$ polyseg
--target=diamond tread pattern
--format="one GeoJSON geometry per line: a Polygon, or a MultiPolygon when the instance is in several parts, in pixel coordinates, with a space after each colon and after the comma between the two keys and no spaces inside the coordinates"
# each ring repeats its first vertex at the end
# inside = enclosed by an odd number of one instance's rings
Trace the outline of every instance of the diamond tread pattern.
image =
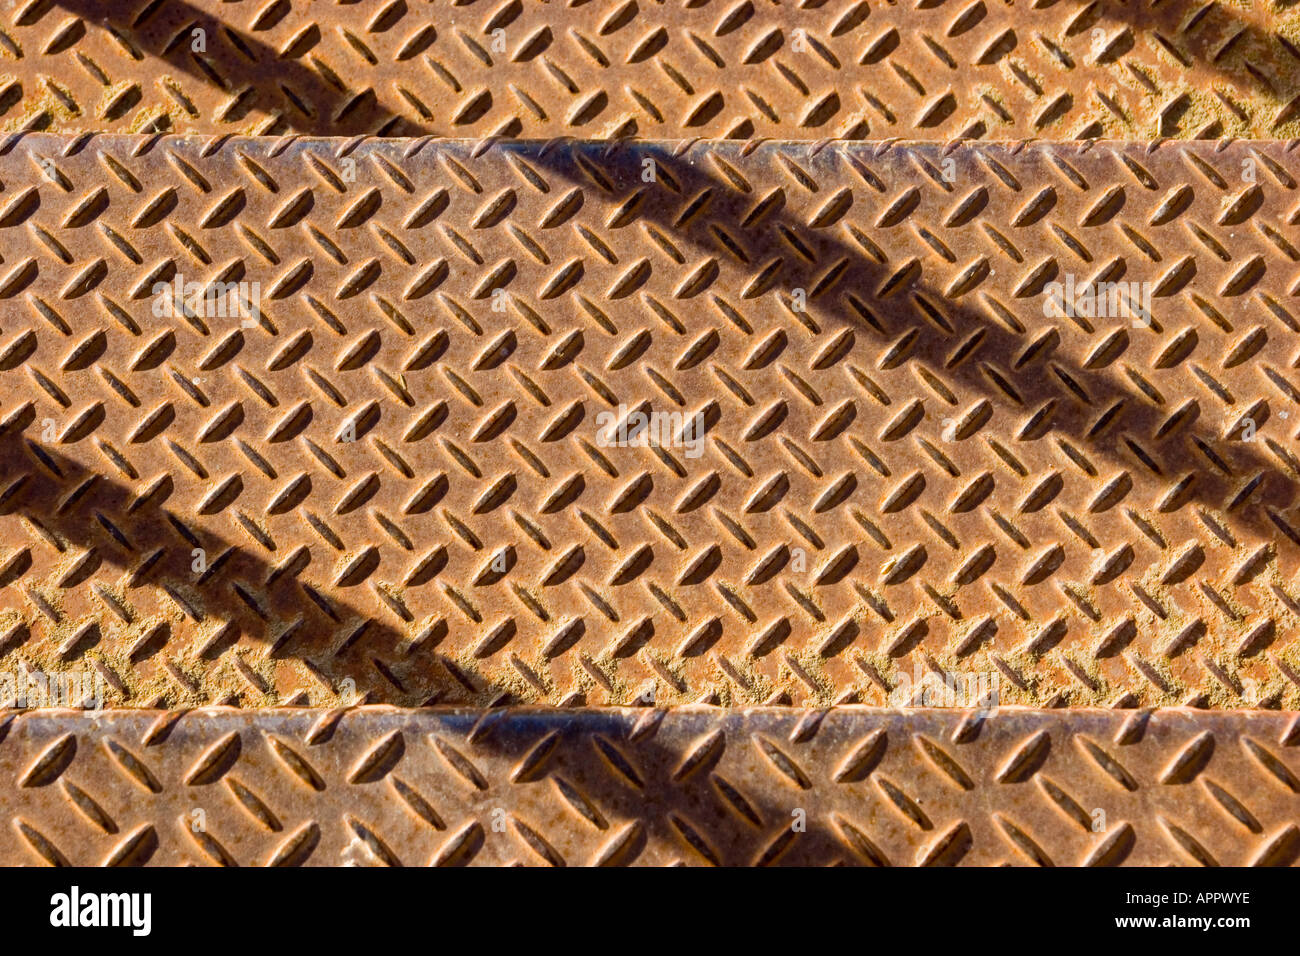
{"type": "Polygon", "coordinates": [[[28,0],[7,6],[0,29],[0,129],[15,130],[357,135],[646,137],[1008,139],[1024,138],[1291,137],[1300,134],[1300,13],[1293,4],[1203,3],[1198,0],[1009,3],[1004,0],[936,0],[919,3],[826,2],[780,5],[750,0],[645,2],[501,0],[397,0],[369,5],[294,2],[28,0]]]}
{"type": "Polygon", "coordinates": [[[993,675],[1002,704],[1296,706],[1297,488],[1295,318],[1297,161],[1285,144],[918,146],[634,145],[97,137],[75,141],[30,133],[0,145],[0,435],[9,469],[0,488],[0,660],[45,672],[96,667],[113,705],[424,703],[916,703],[923,675],[993,675]],[[1047,283],[1078,277],[1153,283],[1152,319],[1045,317],[1047,283]],[[258,283],[258,318],[168,315],[155,284],[258,283]],[[641,410],[701,417],[700,443],[607,443],[599,426],[641,410]]]}
{"type": "Polygon", "coordinates": [[[870,711],[861,708],[722,710],[712,708],[455,711],[366,708],[341,711],[121,711],[92,716],[46,711],[4,717],[0,757],[0,793],[11,821],[0,832],[0,859],[9,863],[95,865],[568,865],[685,864],[760,865],[1291,865],[1300,851],[1295,815],[1297,728],[1294,715],[1187,711],[870,711]]]}

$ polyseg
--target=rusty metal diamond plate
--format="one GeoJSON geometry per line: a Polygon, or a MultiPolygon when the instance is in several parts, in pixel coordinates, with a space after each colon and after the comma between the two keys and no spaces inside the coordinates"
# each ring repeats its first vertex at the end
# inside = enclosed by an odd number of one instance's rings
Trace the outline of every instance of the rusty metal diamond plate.
{"type": "Polygon", "coordinates": [[[915,703],[926,674],[991,681],[1001,703],[1295,705],[1296,540],[1294,240],[1295,161],[1283,143],[1040,146],[640,145],[25,136],[0,149],[0,405],[5,457],[0,648],[8,666],[99,674],[109,704],[530,702],[915,703]],[[1051,314],[1052,286],[1107,281],[1146,284],[1150,317],[1051,314]],[[651,443],[609,444],[599,425],[639,410],[701,423],[697,442],[667,428],[651,443]],[[182,314],[169,291],[223,282],[260,303],[250,314],[182,314]]]}
{"type": "Polygon", "coordinates": [[[1294,715],[1178,711],[918,711],[885,713],[850,707],[827,711],[675,709],[446,711],[430,710],[116,712],[93,717],[48,711],[8,717],[0,757],[0,792],[13,819],[0,832],[0,859],[31,864],[122,865],[774,865],[1291,865],[1300,853],[1300,834],[1294,821],[1294,715]]]}
{"type": "Polygon", "coordinates": [[[1126,138],[1296,135],[1300,94],[1298,14],[1292,5],[1192,2],[1029,2],[946,0],[922,4],[819,3],[799,5],[699,0],[648,3],[406,0],[361,5],[281,0],[232,4],[213,0],[95,3],[84,0],[29,0],[11,6],[0,21],[0,122],[7,130],[266,133],[480,136],[892,138],[1126,138]]]}

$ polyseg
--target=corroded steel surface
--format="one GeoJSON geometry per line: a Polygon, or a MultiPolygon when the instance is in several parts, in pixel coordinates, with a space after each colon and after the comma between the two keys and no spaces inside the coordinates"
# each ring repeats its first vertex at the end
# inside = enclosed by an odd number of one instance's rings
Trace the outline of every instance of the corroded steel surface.
{"type": "Polygon", "coordinates": [[[1051,0],[929,0],[915,3],[813,2],[779,4],[752,0],[477,0],[396,0],[367,4],[269,0],[113,0],[26,0],[6,5],[0,20],[0,124],[9,129],[214,132],[552,137],[818,137],[954,139],[1293,136],[1300,132],[1300,14],[1294,4],[1051,0]]]}
{"type": "Polygon", "coordinates": [[[1300,852],[1296,821],[1295,714],[1170,711],[911,711],[676,708],[607,710],[402,711],[368,708],[346,711],[107,712],[96,717],[49,711],[4,717],[0,757],[0,798],[10,819],[0,833],[0,861],[6,863],[272,865],[654,864],[1065,865],[1290,865],[1300,852]]]}
{"type": "Polygon", "coordinates": [[[99,676],[108,702],[128,705],[544,702],[913,703],[927,672],[1009,703],[1293,705],[1297,703],[1297,406],[1297,159],[1283,143],[927,147],[696,144],[686,147],[95,137],[76,141],[30,134],[0,147],[0,440],[7,471],[0,486],[0,666],[99,676]],[[1151,318],[1049,315],[1052,285],[1147,282],[1151,318]],[[653,443],[610,444],[599,425],[640,411],[700,417],[698,440],[665,425],[653,443]],[[256,315],[184,314],[172,288],[237,282],[256,315]]]}

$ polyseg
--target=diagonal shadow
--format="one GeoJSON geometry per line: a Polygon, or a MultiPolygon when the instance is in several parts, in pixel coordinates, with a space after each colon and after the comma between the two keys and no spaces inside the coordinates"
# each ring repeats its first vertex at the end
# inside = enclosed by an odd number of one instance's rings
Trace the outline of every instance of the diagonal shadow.
{"type": "MultiPolygon", "coordinates": [[[[95,591],[117,619],[142,631],[125,653],[130,666],[162,664],[182,688],[186,682],[185,670],[159,656],[172,638],[172,623],[147,618],[132,609],[129,592],[143,586],[165,591],[196,631],[207,625],[207,634],[187,650],[197,666],[211,666],[241,639],[239,621],[260,620],[263,632],[250,635],[265,642],[267,661],[302,660],[331,695],[361,703],[438,703],[445,694],[437,693],[423,701],[414,700],[395,669],[398,664],[443,674],[451,700],[496,704],[507,696],[451,664],[448,670],[435,652],[412,645],[410,635],[333,597],[304,602],[291,568],[277,567],[230,540],[194,528],[166,506],[173,487],[170,480],[154,483],[141,493],[25,435],[36,414],[28,407],[26,415],[11,418],[0,437],[0,457],[6,478],[0,497],[0,514],[23,520],[36,535],[66,558],[80,554],[64,566],[58,588],[73,588],[105,567],[122,572],[116,583],[125,600],[116,599],[112,589],[95,591]],[[277,634],[271,627],[284,608],[316,609],[313,618],[303,614],[277,634]],[[205,555],[202,570],[196,570],[196,550],[205,555]],[[239,583],[255,581],[259,596],[239,583]]],[[[75,662],[105,638],[96,625],[68,634],[58,653],[63,663],[75,662]]],[[[29,587],[22,590],[46,625],[67,632],[65,615],[58,603],[29,587]]],[[[0,568],[0,586],[15,586],[32,565],[31,548],[21,547],[0,568]]],[[[5,635],[4,654],[22,646],[30,637],[24,624],[5,635]]],[[[130,696],[112,671],[101,670],[118,694],[130,696]]],[[[154,706],[166,706],[166,697],[154,698],[154,706]]],[[[209,703],[234,703],[227,698],[209,703]]]]}
{"type": "MultiPolygon", "coordinates": [[[[1021,446],[1057,444],[1098,493],[1089,511],[1100,513],[1134,500],[1162,514],[1194,508],[1205,532],[1242,558],[1237,583],[1245,583],[1286,545],[1300,546],[1300,527],[1289,512],[1300,499],[1300,459],[1271,438],[1253,436],[1271,417],[1268,399],[1233,394],[1218,381],[1201,381],[1233,419],[1218,427],[1195,394],[1153,395],[1150,381],[1132,374],[1120,358],[1144,336],[1153,338],[1165,368],[1181,365],[1196,348],[1195,320],[1168,327],[1187,306],[1176,296],[1156,300],[1149,328],[1120,317],[1110,329],[1100,320],[1070,319],[1090,336],[1090,357],[1082,363],[1063,353],[1061,333],[1047,320],[1037,329],[1013,313],[972,306],[973,293],[991,268],[988,257],[976,253],[946,263],[955,276],[964,261],[980,260],[945,288],[923,277],[920,261],[890,262],[871,247],[870,233],[857,246],[835,234],[827,223],[814,226],[783,208],[754,216],[761,203],[717,170],[674,153],[664,164],[677,183],[636,208],[642,221],[655,225],[697,256],[725,258],[737,247],[724,237],[744,236],[748,271],[766,275],[790,318],[829,340],[845,329],[884,363],[915,363],[929,383],[940,382],[950,395],[938,398],[939,386],[891,396],[886,403],[906,408],[908,400],[933,401],[951,421],[958,443],[979,433],[982,423],[996,413],[1005,427],[1018,418],[1021,446]],[[1251,564],[1243,551],[1262,544],[1268,557],[1251,564]],[[807,294],[807,316],[795,315],[795,295],[807,294]]],[[[943,147],[915,145],[908,148],[860,147],[888,182],[947,188],[953,208],[987,195],[982,188],[957,190],[942,184],[943,147]]],[[[615,144],[600,155],[600,173],[618,184],[635,183],[645,151],[615,144]]],[[[1122,282],[1128,269],[1121,255],[1103,268],[1108,250],[1079,263],[1097,273],[1094,281],[1122,282]]],[[[1038,274],[1027,301],[1042,303],[1047,283],[1065,278],[1053,255],[1051,268],[1038,274]]],[[[1256,655],[1275,640],[1271,628],[1237,650],[1240,655],[1256,655]]],[[[1031,264],[1048,253],[1024,251],[1013,266],[1029,275],[1031,264]]],[[[1232,165],[1249,155],[1242,143],[1215,156],[1232,165]]],[[[1265,356],[1254,344],[1230,360],[1237,365],[1265,356]]],[[[1239,337],[1247,328],[1220,316],[1219,330],[1239,337]]],[[[1273,376],[1273,384],[1294,403],[1300,389],[1273,376]]],[[[579,163],[542,161],[557,173],[570,176],[579,163]]],[[[798,156],[816,176],[818,147],[798,156]]],[[[901,203],[906,196],[880,191],[880,205],[901,203]]],[[[1058,486],[1032,509],[1042,510],[1061,492],[1058,486]]],[[[1259,208],[1255,189],[1241,189],[1239,195],[1259,208]]],[[[1300,604],[1275,588],[1274,593],[1298,613],[1300,604]]],[[[1231,294],[1244,296],[1261,277],[1256,276],[1231,294]]],[[[933,236],[930,222],[904,219],[933,236]]],[[[1016,468],[1026,486],[1037,476],[1016,468]]],[[[1238,612],[1219,605],[1226,616],[1240,621],[1238,612]]],[[[1225,189],[1224,206],[1240,206],[1225,189]]],[[[1148,525],[1144,532],[1155,541],[1162,536],[1148,525]]]]}
{"type": "MultiPolygon", "coordinates": [[[[524,845],[544,861],[557,862],[563,858],[531,828],[539,825],[590,837],[592,822],[607,838],[622,832],[620,841],[608,840],[603,866],[636,863],[648,846],[717,865],[823,865],[829,862],[908,863],[890,858],[858,828],[872,829],[859,819],[879,797],[867,776],[885,750],[883,742],[849,780],[823,781],[811,773],[830,774],[830,761],[785,770],[799,785],[777,779],[769,786],[731,782],[716,773],[723,742],[701,749],[685,771],[687,754],[660,741],[651,730],[630,733],[627,720],[600,710],[560,727],[567,755],[564,767],[520,774],[554,746],[555,723],[518,717],[505,734],[491,709],[463,714],[471,753],[484,753],[517,764],[515,776],[492,785],[535,783],[552,776],[556,791],[548,799],[558,807],[562,795],[577,812],[539,819],[535,797],[514,806],[511,818],[521,859],[533,862],[524,845]],[[862,801],[859,813],[844,813],[847,792],[840,794],[837,815],[804,815],[809,799],[831,802],[829,790],[817,796],[801,792],[813,787],[853,787],[862,801]]],[[[0,460],[11,478],[0,492],[0,515],[21,516],[41,528],[44,537],[89,550],[122,571],[128,588],[156,585],[175,593],[172,582],[193,578],[189,553],[175,542],[186,535],[181,519],[165,510],[165,495],[143,499],[125,486],[85,467],[55,449],[24,438],[21,419],[0,435],[0,460]]],[[[307,628],[271,653],[289,657],[316,654],[322,671],[336,681],[356,672],[362,661],[326,645],[307,628]]],[[[914,839],[918,857],[948,829],[956,836],[932,856],[932,865],[956,865],[972,848],[968,825],[924,816],[914,839]]],[[[217,576],[256,581],[276,571],[268,563],[242,550],[217,576]]],[[[405,635],[374,621],[364,634],[368,655],[398,651],[405,635]]],[[[134,660],[161,653],[167,634],[161,634],[131,651],[134,660]]],[[[415,847],[394,851],[367,837],[376,861],[399,859],[415,847]]],[[[456,859],[471,862],[483,840],[486,819],[456,859]]],[[[459,813],[453,793],[434,794],[437,813],[459,813]]],[[[205,533],[195,541],[217,555],[233,546],[205,533]]],[[[131,856],[132,866],[147,863],[157,848],[156,837],[131,856]]],[[[804,741],[826,711],[796,720],[804,741]]],[[[23,572],[12,557],[0,571],[4,585],[23,572]]],[[[44,853],[68,864],[71,848],[48,845],[44,853]]],[[[493,697],[492,706],[510,702],[509,691],[478,688],[493,697]]],[[[726,746],[749,747],[746,737],[733,734],[726,746]]],[[[214,645],[197,656],[218,657],[226,648],[214,645]]],[[[978,737],[983,720],[974,720],[968,740],[978,737]]],[[[68,647],[68,658],[75,660],[86,647],[68,647]]],[[[82,847],[71,861],[89,862],[82,847]]],[[[139,819],[157,826],[166,822],[145,816],[139,819]]],[[[340,614],[361,614],[340,606],[340,614]]],[[[383,832],[383,820],[369,821],[383,832]]]]}

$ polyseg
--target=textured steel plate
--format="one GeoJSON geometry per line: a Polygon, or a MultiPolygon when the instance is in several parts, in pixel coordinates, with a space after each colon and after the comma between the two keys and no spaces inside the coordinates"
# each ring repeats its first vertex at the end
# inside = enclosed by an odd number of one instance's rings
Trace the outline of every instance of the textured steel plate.
{"type": "Polygon", "coordinates": [[[0,833],[2,863],[300,865],[627,864],[1110,865],[1290,865],[1300,854],[1300,830],[1295,823],[1297,727],[1294,714],[1155,711],[883,712],[854,707],[812,712],[700,708],[599,710],[405,711],[368,708],[344,711],[107,712],[97,717],[48,712],[6,716],[0,752],[0,798],[7,820],[0,833]]]}
{"type": "Polygon", "coordinates": [[[110,704],[441,703],[915,702],[926,673],[1007,703],[1295,706],[1300,700],[1296,407],[1297,159],[1279,143],[1058,146],[624,146],[96,137],[76,141],[31,134],[0,146],[0,545],[0,669],[99,675],[110,704]],[[1047,317],[1051,282],[1148,282],[1152,317],[1047,317]],[[257,317],[167,314],[175,286],[239,281],[257,317]],[[702,417],[698,444],[665,426],[657,444],[605,444],[600,423],[639,411],[702,417]]]}
{"type": "Polygon", "coordinates": [[[1300,13],[1294,4],[1179,0],[1121,2],[962,0],[877,4],[844,0],[781,5],[751,0],[617,0],[396,0],[366,4],[268,0],[130,0],[24,0],[6,5],[0,25],[0,126],[11,129],[418,135],[718,137],[987,138],[1148,138],[1158,136],[1293,136],[1300,133],[1300,13]]]}

